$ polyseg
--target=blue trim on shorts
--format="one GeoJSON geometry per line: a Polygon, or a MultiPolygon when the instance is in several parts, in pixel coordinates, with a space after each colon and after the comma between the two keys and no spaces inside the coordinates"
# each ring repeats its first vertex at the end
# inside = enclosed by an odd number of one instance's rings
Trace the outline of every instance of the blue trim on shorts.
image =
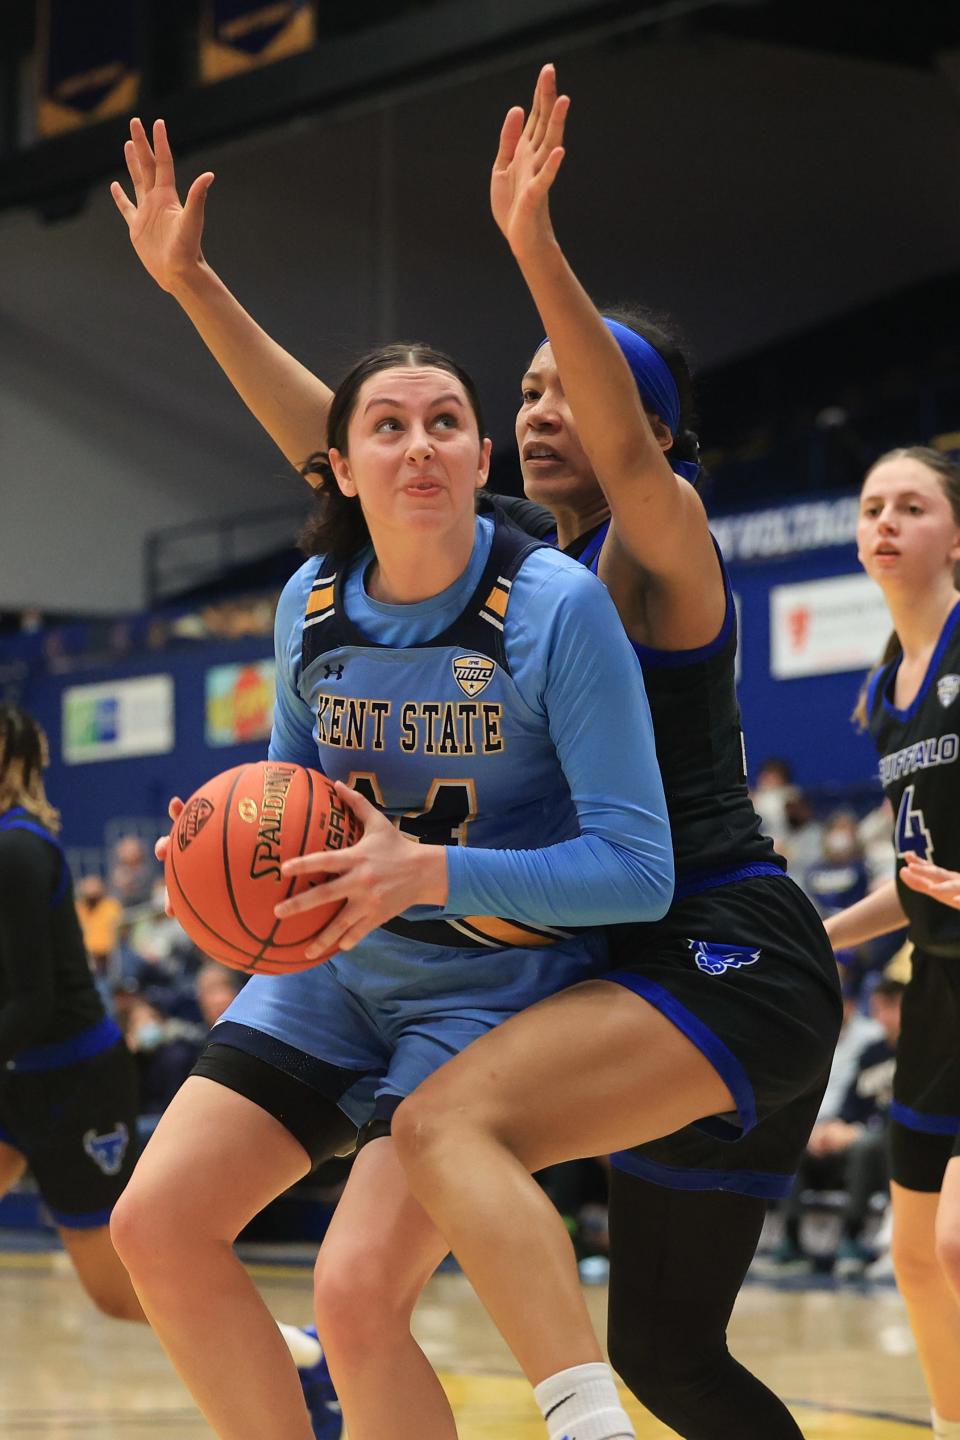
{"type": "Polygon", "coordinates": [[[12,1134],[0,1124],[0,1143],[5,1144],[23,1154],[23,1148],[12,1134]]]}
{"type": "Polygon", "coordinates": [[[741,1132],[731,1131],[731,1139],[739,1138],[755,1127],[757,1121],[755,1096],[746,1070],[730,1049],[696,1016],[662,986],[630,971],[607,972],[601,978],[624,986],[646,1000],[661,1012],[695,1045],[714,1067],[727,1085],[734,1099],[741,1124],[741,1132]]]}
{"type": "Polygon", "coordinates": [[[110,1049],[123,1039],[119,1026],[110,1016],[105,1016],[93,1026],[63,1041],[35,1047],[20,1052],[11,1063],[10,1068],[16,1073],[35,1073],[63,1068],[92,1058],[110,1049]]]}
{"type": "Polygon", "coordinates": [[[669,1189],[703,1192],[714,1191],[726,1191],[764,1199],[784,1199],[791,1193],[795,1177],[791,1175],[743,1170],[718,1170],[674,1167],[642,1157],[630,1150],[613,1153],[610,1158],[614,1168],[669,1189]]]}
{"type": "Polygon", "coordinates": [[[921,1133],[952,1137],[960,1133],[960,1116],[953,1116],[922,1113],[893,1100],[889,1108],[890,1118],[906,1128],[921,1133]]]}
{"type": "Polygon", "coordinates": [[[783,879],[787,878],[785,868],[774,862],[761,861],[749,863],[731,870],[696,872],[689,872],[685,875],[681,874],[675,882],[674,901],[686,898],[716,888],[754,878],[770,876],[783,879]]]}
{"type": "Polygon", "coordinates": [[[50,1213],[56,1225],[68,1229],[86,1230],[103,1227],[109,1224],[113,1206],[96,1211],[73,1213],[50,1209],[50,1213]]]}

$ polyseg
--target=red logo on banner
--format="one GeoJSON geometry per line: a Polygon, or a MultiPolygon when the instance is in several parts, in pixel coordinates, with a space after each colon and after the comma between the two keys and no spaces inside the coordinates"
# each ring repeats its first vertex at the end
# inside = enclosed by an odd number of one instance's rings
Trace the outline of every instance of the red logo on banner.
{"type": "Polygon", "coordinates": [[[795,651],[802,650],[806,644],[809,634],[811,613],[808,606],[799,606],[787,612],[787,622],[791,643],[795,651]]]}

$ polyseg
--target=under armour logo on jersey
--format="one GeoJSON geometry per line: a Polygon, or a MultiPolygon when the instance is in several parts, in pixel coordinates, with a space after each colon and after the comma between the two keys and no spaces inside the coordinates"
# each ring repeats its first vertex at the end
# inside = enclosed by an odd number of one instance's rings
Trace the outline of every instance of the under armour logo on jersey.
{"type": "Polygon", "coordinates": [[[761,950],[749,947],[694,940],[690,939],[687,946],[694,951],[695,963],[700,970],[709,975],[719,975],[730,969],[736,969],[756,963],[760,957],[761,950]]]}
{"type": "Polygon", "coordinates": [[[343,677],[344,669],[344,664],[340,663],[335,666],[329,664],[325,664],[324,669],[323,679],[328,679],[333,678],[338,680],[343,677]]]}
{"type": "Polygon", "coordinates": [[[85,1133],[83,1139],[83,1147],[85,1151],[105,1175],[115,1175],[120,1171],[129,1141],[129,1130],[123,1123],[118,1122],[115,1130],[99,1136],[93,1128],[85,1133]]]}
{"type": "Polygon", "coordinates": [[[960,693],[960,675],[950,673],[940,677],[937,682],[937,693],[939,701],[944,708],[949,708],[960,693]]]}

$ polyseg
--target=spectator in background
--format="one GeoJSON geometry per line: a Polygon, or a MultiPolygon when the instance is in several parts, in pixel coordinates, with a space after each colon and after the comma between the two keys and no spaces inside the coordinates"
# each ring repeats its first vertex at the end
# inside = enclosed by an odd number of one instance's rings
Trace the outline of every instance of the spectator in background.
{"type": "Polygon", "coordinates": [[[805,794],[796,787],[790,787],[786,796],[784,809],[785,830],[781,838],[775,841],[775,847],[787,862],[788,872],[801,889],[807,891],[807,878],[810,868],[822,858],[824,833],[822,825],[814,819],[811,806],[805,794]]]}
{"type": "Polygon", "coordinates": [[[821,916],[825,918],[863,898],[868,890],[868,872],[859,836],[856,815],[851,811],[836,811],[828,820],[824,829],[821,858],[807,869],[805,888],[821,916]]]}
{"type": "Polygon", "coordinates": [[[894,830],[893,808],[885,795],[880,804],[866,814],[859,823],[858,832],[868,872],[869,890],[893,878],[896,872],[895,855],[892,843],[894,830]]]}
{"type": "Polygon", "coordinates": [[[757,773],[755,785],[751,796],[755,808],[761,819],[763,830],[779,848],[778,841],[785,836],[787,828],[785,808],[788,796],[793,790],[793,772],[788,762],[783,758],[771,757],[762,763],[757,773]]]}
{"type": "Polygon", "coordinates": [[[887,1154],[887,1114],[892,1099],[903,986],[899,981],[881,980],[870,997],[870,1012],[882,1032],[862,1049],[838,1114],[829,1118],[822,1113],[813,1131],[795,1185],[784,1207],[784,1238],[775,1259],[782,1265],[811,1264],[800,1243],[801,1197],[805,1190],[837,1188],[847,1191],[841,1240],[835,1259],[836,1272],[843,1278],[859,1278],[875,1256],[861,1241],[872,1195],[890,1184],[887,1154]]]}
{"type": "Polygon", "coordinates": [[[113,863],[109,877],[109,889],[118,899],[124,907],[139,905],[149,900],[157,873],[157,866],[141,840],[132,834],[121,838],[115,846],[113,863]]]}
{"type": "Polygon", "coordinates": [[[163,995],[155,991],[149,997],[134,996],[127,1012],[126,1041],[139,1066],[141,1099],[139,1128],[142,1140],[151,1133],[161,1115],[193,1068],[205,1040],[206,1027],[169,1015],[163,995]]]}
{"type": "Polygon", "coordinates": [[[142,987],[191,982],[201,963],[200,953],[175,919],[166,913],[166,892],[163,876],[159,875],[152,879],[152,887],[146,902],[131,914],[130,948],[140,957],[140,968],[135,977],[142,987]]]}
{"type": "Polygon", "coordinates": [[[84,945],[91,968],[99,978],[106,974],[110,957],[117,944],[122,915],[122,906],[116,898],[108,894],[102,876],[91,874],[81,878],[76,888],[76,909],[81,928],[84,945]]]}
{"type": "Polygon", "coordinates": [[[245,978],[242,973],[228,968],[215,961],[208,960],[203,963],[196,977],[196,998],[203,1021],[207,1028],[212,1028],[245,983],[245,978]]]}

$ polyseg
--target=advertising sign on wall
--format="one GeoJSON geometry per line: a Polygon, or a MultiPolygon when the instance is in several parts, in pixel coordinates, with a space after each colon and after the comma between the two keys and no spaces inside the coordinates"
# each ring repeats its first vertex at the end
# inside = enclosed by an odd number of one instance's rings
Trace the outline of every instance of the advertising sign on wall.
{"type": "Polygon", "coordinates": [[[271,731],[275,693],[275,662],[271,659],[246,663],[215,666],[207,670],[205,683],[206,711],[206,741],[209,746],[230,746],[246,742],[268,739],[271,731]]]}
{"type": "Polygon", "coordinates": [[[892,627],[881,591],[866,575],[851,575],[772,587],[770,593],[770,672],[777,680],[848,671],[866,671],[877,663],[892,627]]]}
{"type": "Polygon", "coordinates": [[[171,675],[156,675],[95,684],[68,687],[62,695],[62,746],[64,763],[74,764],[128,757],[167,753],[174,748],[174,683],[171,675]]]}

